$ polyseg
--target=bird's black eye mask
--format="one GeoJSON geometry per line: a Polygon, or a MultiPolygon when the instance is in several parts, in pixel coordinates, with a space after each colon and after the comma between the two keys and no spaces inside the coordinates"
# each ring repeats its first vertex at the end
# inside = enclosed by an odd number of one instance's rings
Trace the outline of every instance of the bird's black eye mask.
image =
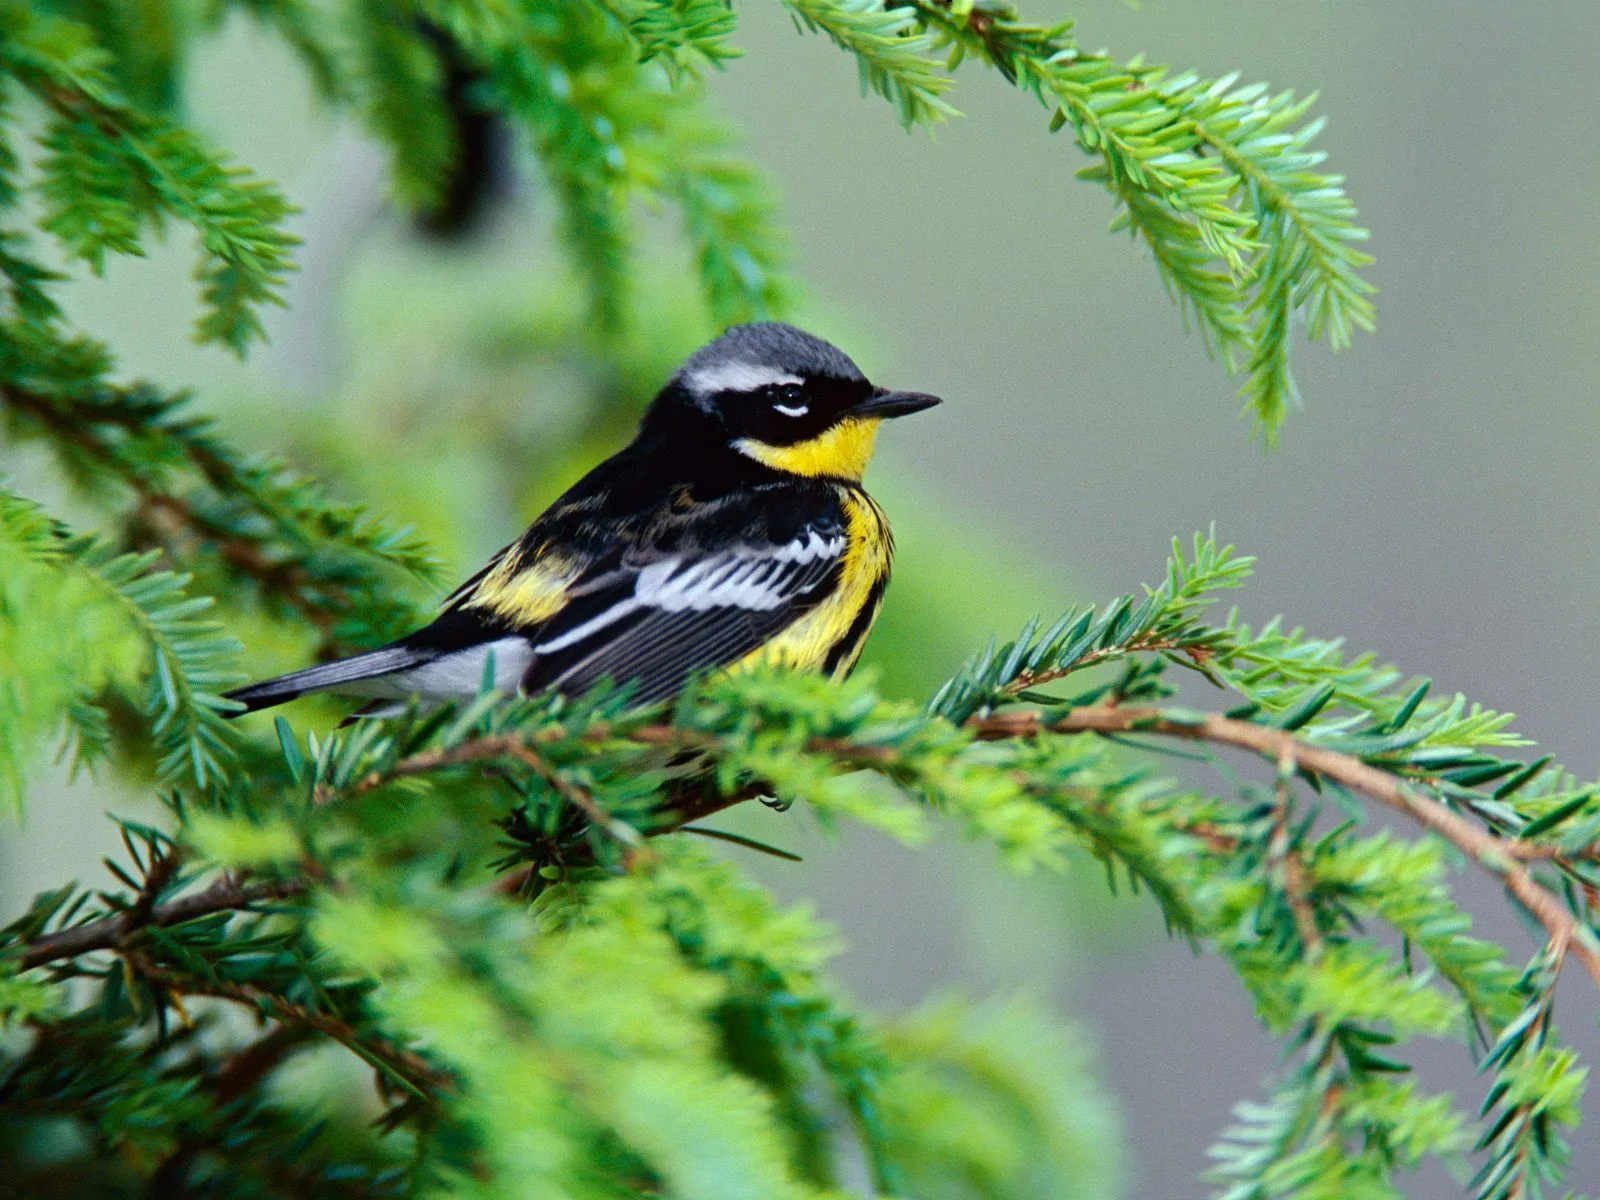
{"type": "Polygon", "coordinates": [[[866,380],[851,380],[827,377],[815,377],[801,382],[776,382],[751,390],[724,390],[712,396],[712,405],[731,435],[736,438],[751,438],[773,446],[795,445],[820,435],[873,393],[866,380]]]}

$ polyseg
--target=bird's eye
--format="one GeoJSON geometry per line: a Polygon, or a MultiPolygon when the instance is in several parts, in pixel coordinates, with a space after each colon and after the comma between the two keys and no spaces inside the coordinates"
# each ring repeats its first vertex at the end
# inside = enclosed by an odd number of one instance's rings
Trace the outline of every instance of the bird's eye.
{"type": "Polygon", "coordinates": [[[793,418],[802,417],[808,413],[809,407],[805,402],[802,389],[797,384],[785,384],[777,389],[773,404],[774,409],[781,414],[793,418]]]}

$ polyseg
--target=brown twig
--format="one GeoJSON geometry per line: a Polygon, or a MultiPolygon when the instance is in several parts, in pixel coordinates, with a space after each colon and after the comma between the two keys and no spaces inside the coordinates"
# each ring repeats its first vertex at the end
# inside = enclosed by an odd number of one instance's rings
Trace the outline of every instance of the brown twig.
{"type": "Polygon", "coordinates": [[[1511,895],[1544,926],[1553,941],[1564,942],[1600,988],[1600,948],[1593,934],[1572,915],[1555,895],[1535,880],[1518,856],[1518,847],[1511,841],[1486,832],[1441,803],[1421,795],[1394,776],[1357,758],[1308,743],[1286,731],[1213,714],[1191,720],[1174,720],[1155,708],[1087,706],[1046,721],[1035,710],[1008,710],[977,719],[968,725],[979,739],[996,740],[1048,732],[1148,733],[1250,750],[1276,763],[1287,758],[1299,771],[1323,777],[1402,812],[1446,840],[1500,878],[1511,895]]]}
{"type": "Polygon", "coordinates": [[[131,483],[141,500],[134,516],[169,546],[180,534],[187,533],[193,538],[211,543],[223,560],[240,574],[255,581],[264,591],[283,600],[326,635],[335,623],[335,613],[330,605],[320,602],[306,592],[308,577],[302,565],[292,561],[275,559],[264,552],[258,542],[239,535],[203,514],[187,501],[170,493],[151,489],[136,480],[131,483]]]}
{"type": "Polygon", "coordinates": [[[517,756],[529,747],[529,737],[509,734],[480,737],[447,749],[419,752],[401,759],[383,771],[374,771],[366,775],[351,788],[351,794],[359,796],[400,778],[425,774],[455,766],[492,761],[517,756]]]}
{"type": "Polygon", "coordinates": [[[602,830],[628,848],[635,849],[642,844],[643,838],[638,830],[614,818],[600,807],[588,793],[565,776],[524,741],[511,750],[512,756],[532,770],[571,805],[583,813],[593,826],[602,830]]]}
{"type": "MultiPolygon", "coordinates": [[[[262,1037],[238,1050],[222,1062],[219,1069],[207,1079],[206,1086],[217,1108],[224,1108],[245,1094],[280,1065],[284,1059],[312,1039],[314,1031],[298,1026],[278,1024],[262,1037]]],[[[210,1139],[191,1135],[180,1141],[150,1175],[145,1192],[151,1199],[184,1194],[184,1181],[195,1160],[213,1146],[210,1139]]]]}
{"type": "Polygon", "coordinates": [[[1309,872],[1303,857],[1291,844],[1288,826],[1291,800],[1290,784],[1295,768],[1292,760],[1280,758],[1275,792],[1276,800],[1272,829],[1268,844],[1269,863],[1288,904],[1296,930],[1308,960],[1315,961],[1322,953],[1323,941],[1317,922],[1315,908],[1309,896],[1309,872]]]}
{"type": "MultiPolygon", "coordinates": [[[[668,796],[658,808],[667,817],[663,823],[642,834],[649,839],[681,831],[684,826],[753,799],[770,794],[771,788],[757,782],[725,795],[689,788],[668,796]]],[[[502,895],[517,896],[522,894],[529,880],[541,864],[532,863],[507,872],[494,881],[493,890],[502,895]]],[[[589,846],[582,846],[561,861],[563,867],[586,866],[592,862],[589,846]]]]}
{"type": "Polygon", "coordinates": [[[220,1068],[208,1081],[209,1088],[219,1105],[226,1105],[242,1096],[273,1071],[286,1058],[311,1040],[311,1030],[302,1026],[280,1024],[255,1041],[239,1049],[221,1064],[220,1068]]]}
{"type": "MultiPolygon", "coordinates": [[[[402,759],[386,770],[368,774],[352,790],[359,796],[396,778],[418,775],[455,766],[502,759],[514,759],[530,769],[598,828],[630,848],[638,847],[642,841],[641,832],[605,813],[587,792],[564,775],[537,751],[528,737],[516,735],[492,735],[464,743],[448,750],[420,752],[402,759]]],[[[318,797],[325,802],[333,796],[318,797]]]]}
{"type": "Polygon", "coordinates": [[[249,908],[265,901],[288,898],[306,891],[310,882],[302,879],[286,879],[248,883],[234,876],[223,875],[206,888],[163,904],[154,905],[141,920],[136,906],[118,914],[34,939],[20,957],[20,969],[27,970],[61,959],[70,958],[97,951],[117,949],[143,929],[167,927],[219,912],[249,908]]]}
{"type": "Polygon", "coordinates": [[[1022,671],[1004,688],[1005,693],[1014,696],[1031,688],[1054,682],[1105,661],[1111,661],[1134,653],[1155,652],[1180,648],[1181,643],[1174,639],[1158,637],[1152,634],[1142,634],[1125,643],[1088,652],[1067,665],[1038,672],[1022,671]]]}
{"type": "Polygon", "coordinates": [[[172,843],[165,852],[153,850],[154,858],[146,872],[134,904],[127,914],[130,928],[141,926],[148,922],[161,895],[173,881],[187,853],[186,847],[172,843]]]}
{"type": "MultiPolygon", "coordinates": [[[[1286,769],[1326,778],[1403,813],[1446,840],[1500,878],[1513,897],[1543,925],[1557,944],[1567,944],[1596,984],[1600,987],[1600,947],[1592,933],[1531,875],[1524,861],[1558,857],[1533,844],[1489,834],[1441,803],[1413,790],[1404,781],[1359,759],[1303,741],[1287,731],[1218,715],[1176,719],[1155,708],[1096,705],[1077,708],[1046,721],[1036,710],[1010,709],[970,720],[967,727],[979,740],[1002,740],[1046,733],[1147,733],[1233,747],[1256,753],[1286,769]]],[[[444,750],[419,752],[360,780],[351,791],[361,795],[396,779],[463,765],[512,757],[537,771],[592,820],[606,820],[606,815],[537,753],[537,738],[497,734],[444,750]]],[[[153,909],[150,924],[164,925],[305,890],[307,882],[290,880],[261,885],[258,893],[224,877],[204,891],[153,909]]],[[[36,940],[21,957],[23,969],[94,950],[113,948],[134,929],[129,912],[36,940]]],[[[759,781],[728,796],[689,790],[665,806],[669,819],[642,836],[658,836],[765,792],[759,781]]],[[[643,744],[688,750],[708,748],[706,736],[663,724],[630,728],[620,735],[643,744]]],[[[866,767],[893,762],[893,748],[817,738],[809,749],[866,767]]],[[[1315,922],[1297,908],[1295,915],[1302,937],[1312,946],[1315,922]]],[[[517,891],[526,880],[526,870],[503,878],[498,889],[517,891]]],[[[616,731],[597,725],[586,735],[598,741],[617,735],[616,731]]],[[[1297,883],[1285,873],[1285,886],[1297,883]]]]}
{"type": "Polygon", "coordinates": [[[1178,830],[1203,842],[1210,851],[1228,855],[1238,848],[1239,838],[1214,822],[1208,821],[1197,821],[1178,824],[1178,830]]]}
{"type": "Polygon", "coordinates": [[[125,955],[133,969],[144,979],[173,994],[221,999],[245,1005],[280,1023],[320,1033],[341,1044],[361,1058],[386,1071],[418,1093],[454,1089],[454,1079],[449,1073],[432,1065],[415,1052],[375,1035],[364,1035],[344,1019],[295,1003],[272,991],[249,984],[194,976],[158,965],[136,951],[125,955]]]}

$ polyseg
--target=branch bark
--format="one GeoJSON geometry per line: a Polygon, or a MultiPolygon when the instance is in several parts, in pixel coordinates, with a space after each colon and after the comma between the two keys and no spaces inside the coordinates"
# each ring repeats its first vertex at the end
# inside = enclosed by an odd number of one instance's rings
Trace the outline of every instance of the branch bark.
{"type": "Polygon", "coordinates": [[[1528,856],[1521,843],[1490,834],[1439,802],[1416,792],[1395,776],[1351,756],[1316,746],[1286,731],[1212,714],[1192,721],[1171,719],[1155,708],[1087,706],[1047,722],[1036,711],[1008,710],[973,720],[968,725],[981,740],[998,740],[1047,732],[1146,733],[1244,749],[1275,762],[1289,761],[1300,771],[1320,776],[1401,812],[1444,839],[1501,879],[1508,892],[1545,927],[1553,942],[1564,944],[1600,988],[1600,948],[1593,934],[1553,894],[1533,877],[1522,860],[1528,856]]]}
{"type": "MultiPolygon", "coordinates": [[[[1438,801],[1417,792],[1398,777],[1354,757],[1314,745],[1283,730],[1213,714],[1191,720],[1171,718],[1158,708],[1099,705],[1078,708],[1047,722],[1036,710],[1006,710],[968,721],[968,728],[979,740],[1001,740],[1050,733],[1143,733],[1233,747],[1329,780],[1402,813],[1449,842],[1499,878],[1510,894],[1544,926],[1553,942],[1566,946],[1600,988],[1600,946],[1593,933],[1532,875],[1525,863],[1545,857],[1537,845],[1492,835],[1438,801]]],[[[527,739],[503,734],[440,751],[421,752],[355,784],[354,793],[367,792],[396,778],[510,757],[546,774],[550,769],[527,739]]],[[[225,877],[199,892],[153,908],[143,924],[161,926],[303,892],[310,881],[286,880],[250,885],[225,877]]],[[[21,957],[22,970],[96,950],[115,949],[141,926],[131,911],[35,940],[21,957]]],[[[685,795],[668,822],[644,834],[655,837],[760,794],[759,783],[728,796],[685,795]]],[[[858,745],[836,739],[820,739],[812,749],[861,766],[883,765],[894,757],[892,747],[858,745]]],[[[692,733],[658,725],[630,729],[625,736],[644,744],[705,749],[704,741],[692,733]]],[[[500,890],[515,891],[525,872],[511,872],[500,890]]],[[[588,796],[567,796],[593,819],[588,796]]]]}
{"type": "Polygon", "coordinates": [[[455,1089],[454,1076],[423,1059],[419,1054],[382,1036],[362,1033],[351,1023],[332,1014],[294,1002],[268,989],[220,979],[209,979],[156,965],[137,952],[127,956],[131,967],[146,980],[179,995],[210,997],[245,1005],[283,1025],[301,1028],[329,1037],[375,1067],[381,1069],[421,1096],[430,1090],[446,1091],[455,1089]]]}
{"type": "Polygon", "coordinates": [[[167,927],[219,912],[247,909],[264,901],[287,898],[305,892],[311,884],[307,879],[289,879],[248,883],[235,877],[224,875],[205,888],[166,903],[152,906],[142,918],[136,906],[116,915],[34,939],[20,957],[20,969],[25,970],[96,951],[120,949],[126,941],[143,929],[167,927]]]}
{"type": "Polygon", "coordinates": [[[268,555],[262,543],[212,520],[168,486],[159,473],[139,466],[119,448],[119,443],[95,432],[98,425],[112,425],[132,437],[165,437],[181,452],[188,466],[222,494],[238,481],[234,468],[194,438],[184,437],[181,430],[145,427],[114,412],[68,400],[56,401],[11,383],[0,384],[0,402],[29,418],[61,443],[70,444],[117,474],[138,500],[128,517],[140,541],[152,541],[176,560],[182,560],[180,539],[210,544],[229,565],[318,626],[326,639],[334,623],[334,607],[309,593],[303,563],[268,555]]]}

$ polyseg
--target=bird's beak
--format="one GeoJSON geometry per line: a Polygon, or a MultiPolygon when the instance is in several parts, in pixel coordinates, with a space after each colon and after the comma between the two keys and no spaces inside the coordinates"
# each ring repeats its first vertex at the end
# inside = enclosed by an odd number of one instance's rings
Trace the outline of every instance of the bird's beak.
{"type": "Polygon", "coordinates": [[[872,394],[849,410],[851,416],[877,418],[889,418],[902,416],[928,409],[942,402],[940,398],[929,394],[888,390],[883,388],[874,388],[872,394]]]}

